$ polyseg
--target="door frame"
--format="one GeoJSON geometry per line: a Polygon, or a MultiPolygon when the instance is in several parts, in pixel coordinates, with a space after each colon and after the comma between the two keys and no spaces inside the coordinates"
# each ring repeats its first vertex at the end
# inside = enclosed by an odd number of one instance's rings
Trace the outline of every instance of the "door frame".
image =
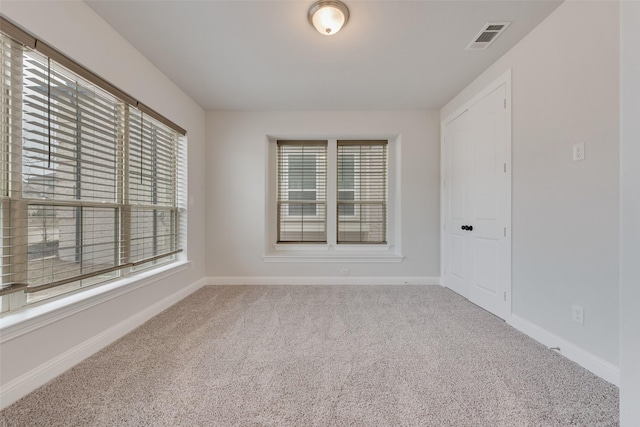
{"type": "Polygon", "coordinates": [[[440,228],[440,269],[441,285],[447,288],[445,270],[448,261],[447,257],[448,249],[446,245],[446,219],[448,215],[448,193],[445,186],[445,179],[448,173],[448,164],[447,151],[445,147],[445,127],[466,112],[476,103],[500,87],[504,85],[505,89],[505,131],[506,135],[505,148],[506,175],[505,190],[505,222],[506,234],[504,255],[505,259],[506,306],[505,321],[509,321],[512,314],[512,98],[511,86],[512,82],[511,69],[508,69],[504,74],[466,101],[458,108],[442,120],[440,124],[441,134],[441,162],[440,183],[441,205],[440,228]]]}

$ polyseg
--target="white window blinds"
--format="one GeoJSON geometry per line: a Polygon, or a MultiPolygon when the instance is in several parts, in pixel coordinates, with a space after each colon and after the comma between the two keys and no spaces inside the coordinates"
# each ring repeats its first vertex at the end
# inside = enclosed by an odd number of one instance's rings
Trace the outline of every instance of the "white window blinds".
{"type": "Polygon", "coordinates": [[[327,141],[306,141],[302,142],[288,141],[278,141],[277,146],[278,188],[277,202],[278,216],[278,242],[283,243],[326,242],[327,238],[326,230],[327,210],[327,141]]]}
{"type": "Polygon", "coordinates": [[[337,243],[387,243],[387,141],[342,141],[338,140],[337,148],[337,243]]]}
{"type": "MultiPolygon", "coordinates": [[[[21,292],[25,297],[10,299],[22,305],[70,290],[104,281],[122,275],[125,268],[152,265],[169,260],[180,250],[179,235],[181,189],[184,182],[184,149],[178,127],[151,110],[110,85],[46,45],[41,50],[34,50],[1,33],[0,98],[2,137],[0,144],[0,212],[2,251],[0,296],[3,311],[7,309],[7,295],[21,292]]],[[[20,31],[2,18],[3,28],[20,31]]]]}
{"type": "Polygon", "coordinates": [[[64,284],[71,288],[67,281],[85,275],[84,285],[116,275],[114,268],[122,264],[118,249],[118,183],[117,166],[119,154],[122,150],[124,128],[118,100],[39,52],[25,51],[23,56],[22,151],[22,200],[27,210],[27,280],[29,293],[64,284]]]}
{"type": "Polygon", "coordinates": [[[131,261],[135,263],[175,250],[177,241],[178,201],[177,201],[179,153],[177,134],[165,126],[136,109],[131,108],[129,118],[130,127],[129,148],[129,203],[131,207],[131,261]]]}

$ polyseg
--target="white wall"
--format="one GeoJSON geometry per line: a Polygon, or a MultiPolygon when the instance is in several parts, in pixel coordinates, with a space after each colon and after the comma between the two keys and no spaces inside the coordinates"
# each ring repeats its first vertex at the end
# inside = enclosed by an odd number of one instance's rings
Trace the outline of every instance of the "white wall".
{"type": "Polygon", "coordinates": [[[640,2],[622,1],[620,7],[621,29],[621,82],[620,86],[621,96],[621,221],[620,226],[621,246],[620,289],[621,331],[620,365],[621,373],[620,396],[621,426],[640,426],[640,193],[640,42],[640,2]]]}
{"type": "Polygon", "coordinates": [[[349,268],[351,277],[439,277],[439,116],[437,111],[357,112],[352,111],[312,112],[224,112],[214,111],[207,114],[207,206],[207,275],[218,277],[234,277],[339,276],[340,268],[349,268]],[[393,264],[369,263],[265,263],[262,258],[265,253],[267,135],[323,138],[329,135],[353,136],[400,135],[401,142],[400,159],[402,247],[404,262],[393,264]]]}
{"type": "Polygon", "coordinates": [[[50,360],[58,360],[71,350],[104,333],[127,319],[145,312],[148,308],[204,277],[204,185],[200,185],[204,180],[205,112],[110,27],[82,1],[23,2],[2,0],[1,11],[6,17],[44,41],[58,49],[139,100],[167,117],[187,130],[189,163],[188,257],[193,264],[170,277],[159,280],[152,284],[33,330],[1,339],[0,377],[5,391],[8,383],[18,387],[21,380],[38,373],[50,360]]]}
{"type": "Polygon", "coordinates": [[[617,2],[572,2],[564,3],[516,46],[495,63],[440,111],[444,118],[507,70],[512,68],[512,259],[513,313],[518,316],[616,366],[618,362],[619,271],[618,267],[619,229],[619,7],[617,2]],[[579,162],[572,162],[572,146],[580,141],[586,144],[586,160],[579,162]],[[571,321],[571,304],[584,307],[584,327],[571,321]]]}

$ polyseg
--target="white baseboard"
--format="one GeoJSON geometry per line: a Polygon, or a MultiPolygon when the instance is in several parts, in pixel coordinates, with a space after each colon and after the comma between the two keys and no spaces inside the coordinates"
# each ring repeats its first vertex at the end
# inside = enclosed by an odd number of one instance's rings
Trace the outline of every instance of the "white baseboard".
{"type": "Polygon", "coordinates": [[[0,410],[5,408],[19,399],[43,385],[108,345],[130,332],[150,319],[200,288],[206,283],[207,279],[203,278],[186,287],[128,318],[95,336],[61,354],[0,387],[0,410]]]}
{"type": "Polygon", "coordinates": [[[440,281],[440,277],[364,277],[342,276],[328,276],[324,277],[318,276],[292,277],[261,277],[255,276],[239,277],[206,277],[206,285],[439,285],[440,281]]]}
{"type": "Polygon", "coordinates": [[[556,335],[516,315],[511,315],[507,322],[511,326],[527,335],[537,341],[548,347],[560,347],[559,353],[603,379],[619,387],[620,377],[619,367],[596,356],[580,347],[575,345],[556,335]]]}

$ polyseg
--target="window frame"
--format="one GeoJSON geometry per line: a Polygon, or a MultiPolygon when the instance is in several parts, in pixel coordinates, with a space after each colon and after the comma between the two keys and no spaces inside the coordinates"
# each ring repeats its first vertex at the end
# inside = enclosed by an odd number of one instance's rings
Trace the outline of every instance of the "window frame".
{"type": "Polygon", "coordinates": [[[270,263],[326,262],[375,263],[399,263],[403,262],[401,232],[401,194],[399,160],[401,145],[401,136],[397,134],[382,134],[319,134],[307,135],[271,134],[265,135],[265,197],[265,230],[263,262],[270,263]],[[335,212],[327,215],[327,230],[333,230],[327,234],[327,242],[318,244],[303,243],[303,244],[277,243],[277,140],[328,140],[328,159],[336,159],[327,163],[327,212],[335,212]],[[336,244],[337,221],[337,140],[386,140],[388,149],[387,154],[387,244],[356,244],[346,243],[336,244]]]}

